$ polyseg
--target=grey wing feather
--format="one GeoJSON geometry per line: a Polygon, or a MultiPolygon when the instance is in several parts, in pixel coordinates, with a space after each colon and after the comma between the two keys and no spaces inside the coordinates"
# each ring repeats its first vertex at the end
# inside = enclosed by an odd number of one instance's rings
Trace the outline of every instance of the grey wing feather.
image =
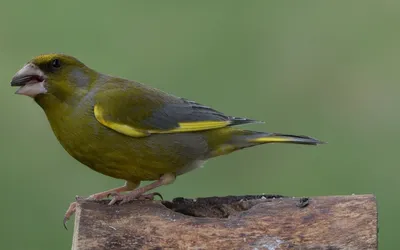
{"type": "Polygon", "coordinates": [[[181,98],[182,102],[178,103],[167,104],[162,108],[156,111],[148,118],[142,123],[150,125],[153,127],[161,130],[166,129],[177,128],[179,122],[185,122],[208,121],[229,121],[231,122],[230,126],[237,125],[252,123],[261,123],[261,121],[254,120],[240,117],[228,116],[211,108],[189,100],[183,99],[181,98]]]}

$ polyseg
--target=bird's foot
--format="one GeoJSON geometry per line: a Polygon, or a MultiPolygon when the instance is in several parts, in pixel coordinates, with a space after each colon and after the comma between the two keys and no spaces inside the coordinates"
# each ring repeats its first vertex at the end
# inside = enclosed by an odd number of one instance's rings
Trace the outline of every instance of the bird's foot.
{"type": "Polygon", "coordinates": [[[95,196],[98,194],[95,194],[88,197],[75,196],[75,200],[77,201],[71,203],[64,216],[63,223],[65,229],[67,229],[67,227],[66,225],[71,216],[76,213],[76,207],[79,201],[87,200],[89,201],[100,200],[104,198],[105,197],[95,196]]]}
{"type": "Polygon", "coordinates": [[[65,229],[67,230],[67,225],[66,227],[67,222],[71,216],[75,213],[77,204],[79,203],[75,202],[72,202],[66,212],[64,216],[63,223],[65,229]]]}
{"type": "Polygon", "coordinates": [[[109,197],[112,194],[117,193],[119,192],[106,192],[108,191],[100,193],[93,194],[86,198],[84,198],[84,200],[89,201],[99,201],[109,197]]]}
{"type": "Polygon", "coordinates": [[[93,194],[88,197],[80,197],[76,196],[76,200],[97,201],[99,201],[105,199],[114,194],[119,194],[119,193],[127,191],[128,189],[125,184],[125,186],[120,187],[102,192],[97,193],[93,194]]]}
{"type": "Polygon", "coordinates": [[[63,224],[66,230],[67,229],[66,224],[70,217],[75,213],[76,209],[76,207],[79,201],[99,201],[109,197],[112,194],[117,194],[126,190],[126,186],[125,186],[106,191],[93,194],[88,197],[83,197],[77,196],[75,197],[76,201],[71,203],[67,211],[64,216],[63,223],[63,224]]]}
{"type": "Polygon", "coordinates": [[[75,213],[77,205],[79,201],[99,201],[109,197],[110,195],[111,194],[125,192],[131,190],[132,190],[137,187],[140,183],[141,182],[131,182],[127,181],[124,186],[119,187],[102,192],[97,193],[93,194],[88,197],[81,197],[77,196],[75,197],[76,201],[76,202],[71,203],[64,217],[63,223],[65,228],[67,229],[66,224],[70,217],[75,213]]]}
{"type": "Polygon", "coordinates": [[[113,205],[117,203],[120,205],[135,200],[155,200],[153,199],[157,196],[160,197],[161,200],[163,200],[163,198],[161,194],[157,192],[149,193],[145,194],[138,192],[135,190],[129,193],[124,195],[123,194],[115,193],[109,195],[113,197],[112,199],[109,203],[109,205],[113,205]]]}

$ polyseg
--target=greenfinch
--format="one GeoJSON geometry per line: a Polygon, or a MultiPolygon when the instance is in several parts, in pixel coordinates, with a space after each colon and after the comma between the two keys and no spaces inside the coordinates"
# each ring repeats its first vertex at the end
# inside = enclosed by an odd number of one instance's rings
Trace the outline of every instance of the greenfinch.
{"type": "MultiPolygon", "coordinates": [[[[171,95],[138,82],[102,74],[90,68],[72,56],[61,54],[48,54],[35,57],[14,75],[10,86],[18,86],[17,94],[29,96],[43,109],[54,133],[60,143],[71,156],[90,168],[105,175],[125,180],[124,186],[91,195],[86,199],[99,200],[113,196],[109,204],[124,203],[137,199],[152,199],[156,193],[147,193],[160,186],[172,183],[176,177],[202,166],[208,159],[245,148],[267,143],[287,143],[315,145],[323,142],[310,137],[277,133],[259,132],[240,129],[233,126],[260,122],[250,119],[226,115],[212,108],[190,100],[171,95]],[[139,187],[140,182],[154,180],[150,184],[139,187]]],[[[64,217],[64,223],[75,212],[76,202],[73,202],[64,217]]]]}

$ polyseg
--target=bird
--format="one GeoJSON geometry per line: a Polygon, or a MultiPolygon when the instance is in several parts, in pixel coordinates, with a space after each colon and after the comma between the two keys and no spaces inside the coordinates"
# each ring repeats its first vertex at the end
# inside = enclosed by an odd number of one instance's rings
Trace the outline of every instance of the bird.
{"type": "MultiPolygon", "coordinates": [[[[14,93],[31,97],[43,109],[52,130],[61,145],[73,158],[95,171],[114,178],[125,180],[125,184],[119,187],[90,195],[85,199],[98,201],[112,197],[108,205],[121,204],[140,199],[152,199],[160,193],[151,192],[154,188],[173,183],[177,177],[200,167],[208,160],[215,157],[225,155],[238,150],[268,143],[285,143],[315,145],[325,143],[312,137],[270,132],[263,132],[240,129],[237,125],[261,123],[257,120],[227,115],[208,106],[170,94],[142,83],[135,81],[100,73],[87,66],[75,57],[59,53],[39,55],[30,60],[12,77],[11,86],[20,88],[14,93]],[[141,181],[153,181],[148,185],[140,186],[141,181]]],[[[77,202],[72,202],[64,216],[64,226],[76,210],[77,202]]]]}

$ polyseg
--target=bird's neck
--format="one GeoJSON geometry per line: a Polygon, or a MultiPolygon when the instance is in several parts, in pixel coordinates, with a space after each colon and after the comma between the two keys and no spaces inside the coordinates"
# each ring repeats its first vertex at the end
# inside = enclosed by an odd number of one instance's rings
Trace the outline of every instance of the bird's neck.
{"type": "Polygon", "coordinates": [[[63,121],[60,120],[68,119],[73,112],[74,112],[75,108],[74,108],[79,101],[83,97],[79,96],[75,96],[74,98],[65,99],[61,99],[53,95],[49,94],[45,94],[43,95],[39,95],[35,97],[35,101],[44,111],[48,119],[52,126],[63,121]]]}
{"type": "Polygon", "coordinates": [[[36,96],[34,99],[37,104],[42,107],[42,108],[46,113],[56,111],[54,112],[60,111],[58,112],[62,111],[68,106],[66,102],[62,100],[61,100],[53,95],[47,94],[43,94],[36,96]]]}
{"type": "Polygon", "coordinates": [[[69,135],[71,134],[69,130],[75,130],[70,124],[74,124],[74,120],[71,116],[74,112],[74,106],[67,102],[63,101],[52,95],[44,95],[35,97],[35,101],[44,111],[52,129],[55,135],[59,141],[63,144],[63,136],[69,135]]]}

